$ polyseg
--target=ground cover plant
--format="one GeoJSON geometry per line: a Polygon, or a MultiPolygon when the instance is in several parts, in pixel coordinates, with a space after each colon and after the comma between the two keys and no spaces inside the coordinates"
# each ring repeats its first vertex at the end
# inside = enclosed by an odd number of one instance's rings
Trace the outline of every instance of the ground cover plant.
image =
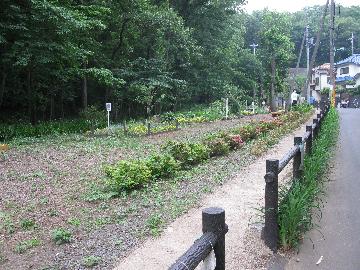
{"type": "MultiPolygon", "coordinates": [[[[112,269],[116,260],[125,256],[148,237],[158,235],[167,224],[196,204],[208,193],[238,173],[239,169],[247,165],[256,158],[249,152],[259,138],[243,143],[239,135],[234,135],[233,130],[240,130],[241,126],[275,120],[269,115],[257,115],[245,118],[194,124],[173,133],[164,133],[147,137],[125,137],[121,136],[97,137],[78,134],[31,138],[15,138],[10,144],[10,148],[0,166],[0,184],[6,188],[0,190],[0,226],[0,247],[1,267],[8,269],[22,269],[31,263],[37,269],[62,269],[81,269],[89,257],[101,258],[93,269],[112,269]],[[233,149],[226,155],[221,155],[205,160],[195,166],[191,165],[185,169],[177,161],[175,166],[170,157],[159,160],[165,153],[159,149],[168,140],[175,140],[179,142],[203,143],[207,138],[215,135],[227,141],[233,149]],[[109,164],[116,164],[121,160],[147,160],[147,164],[155,174],[143,187],[124,191],[103,189],[109,179],[105,180],[104,167],[109,164]],[[15,252],[16,244],[29,239],[38,239],[40,244],[21,254],[15,252]],[[62,228],[70,233],[70,243],[56,244],[52,234],[54,230],[62,228]]],[[[307,115],[299,115],[303,121],[307,120],[307,115]]]]}
{"type": "Polygon", "coordinates": [[[279,214],[278,219],[280,231],[279,236],[279,242],[283,249],[287,250],[298,246],[305,232],[311,229],[315,226],[313,219],[314,210],[320,210],[321,206],[321,198],[323,191],[324,180],[323,175],[328,167],[329,160],[331,156],[331,148],[336,144],[339,126],[339,118],[336,109],[331,109],[322,123],[318,138],[314,141],[312,154],[305,157],[304,164],[304,175],[299,179],[294,179],[290,189],[283,187],[280,194],[281,201],[279,207],[279,214]]]}

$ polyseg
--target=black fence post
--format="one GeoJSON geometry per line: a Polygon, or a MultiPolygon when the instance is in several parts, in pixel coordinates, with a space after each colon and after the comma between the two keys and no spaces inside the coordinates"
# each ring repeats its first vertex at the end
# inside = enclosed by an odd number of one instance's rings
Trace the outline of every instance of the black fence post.
{"type": "Polygon", "coordinates": [[[179,123],[177,119],[175,119],[175,122],[176,130],[179,130],[179,123]]]}
{"type": "Polygon", "coordinates": [[[311,154],[312,150],[312,144],[313,130],[311,125],[307,125],[306,128],[306,132],[310,132],[310,134],[306,142],[306,154],[309,155],[311,154]]]}
{"type": "Polygon", "coordinates": [[[227,226],[225,223],[225,211],[224,209],[212,207],[213,208],[207,208],[202,211],[202,227],[203,233],[211,232],[217,235],[217,240],[216,244],[212,243],[214,251],[216,258],[216,266],[215,270],[225,270],[225,234],[227,231],[227,226]]]}
{"type": "Polygon", "coordinates": [[[151,125],[149,121],[147,124],[147,134],[148,136],[151,135],[151,125]]]}
{"type": "Polygon", "coordinates": [[[279,231],[278,222],[278,182],[279,164],[279,160],[269,159],[271,160],[266,160],[266,171],[265,180],[266,184],[265,189],[265,216],[264,239],[265,243],[273,252],[277,252],[278,244],[279,231]]]}
{"type": "Polygon", "coordinates": [[[302,137],[294,137],[294,144],[295,146],[299,146],[299,150],[296,153],[293,160],[293,178],[296,179],[300,179],[301,175],[301,167],[300,169],[301,163],[301,151],[300,147],[302,144],[302,137]]]}
{"type": "Polygon", "coordinates": [[[317,137],[318,133],[318,119],[313,119],[313,124],[315,124],[313,135],[313,139],[315,139],[317,137]]]}

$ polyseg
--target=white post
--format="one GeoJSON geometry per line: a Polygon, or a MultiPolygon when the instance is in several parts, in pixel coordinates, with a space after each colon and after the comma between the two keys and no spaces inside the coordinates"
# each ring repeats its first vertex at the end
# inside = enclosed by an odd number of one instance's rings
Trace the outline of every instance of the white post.
{"type": "Polygon", "coordinates": [[[110,115],[111,107],[111,103],[106,103],[107,116],[108,128],[110,128],[110,115]]]}
{"type": "Polygon", "coordinates": [[[252,102],[252,111],[254,115],[255,113],[255,104],[256,103],[252,102]]]}
{"type": "Polygon", "coordinates": [[[227,97],[225,100],[225,111],[226,115],[225,116],[227,120],[228,118],[229,108],[228,104],[229,106],[228,102],[229,100],[227,97]]]}

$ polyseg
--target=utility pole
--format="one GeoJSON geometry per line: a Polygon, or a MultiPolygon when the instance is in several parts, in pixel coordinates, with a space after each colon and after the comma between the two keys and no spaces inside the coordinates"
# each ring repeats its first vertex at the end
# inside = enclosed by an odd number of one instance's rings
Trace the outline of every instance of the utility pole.
{"type": "Polygon", "coordinates": [[[330,80],[332,87],[332,91],[330,91],[330,100],[332,105],[334,106],[336,104],[333,104],[335,97],[335,83],[334,64],[334,51],[335,53],[334,46],[334,34],[335,14],[335,5],[334,0],[331,0],[330,3],[330,80]]]}
{"type": "MultiPolygon", "coordinates": [[[[310,67],[310,47],[309,30],[309,26],[306,26],[306,41],[307,59],[307,73],[309,73],[310,67]]],[[[307,91],[303,94],[305,94],[306,101],[309,102],[310,98],[310,84],[308,84],[306,89],[304,90],[307,91]]]]}
{"type": "Polygon", "coordinates": [[[352,54],[353,56],[354,52],[354,33],[352,33],[352,37],[348,39],[351,40],[352,54]]]}
{"type": "Polygon", "coordinates": [[[253,48],[253,53],[255,56],[256,52],[256,49],[259,45],[254,43],[249,46],[253,48]]]}

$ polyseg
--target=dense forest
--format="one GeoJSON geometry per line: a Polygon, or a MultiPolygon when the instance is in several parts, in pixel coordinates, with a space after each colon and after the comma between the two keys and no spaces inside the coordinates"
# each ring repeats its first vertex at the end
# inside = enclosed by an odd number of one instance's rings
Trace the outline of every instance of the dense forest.
{"type": "MultiPolygon", "coordinates": [[[[18,1],[2,0],[0,4],[0,120],[9,122],[21,119],[35,123],[39,121],[73,117],[91,104],[103,109],[105,102],[113,102],[115,120],[125,118],[158,114],[165,111],[175,111],[197,104],[207,104],[225,97],[230,98],[233,103],[264,99],[270,101],[272,96],[288,90],[286,80],[288,68],[295,65],[305,27],[309,25],[312,37],[317,30],[323,7],[319,6],[311,7],[295,13],[281,13],[265,10],[248,14],[243,11],[244,0],[126,0],[92,1],[72,0],[34,0],[18,1]],[[249,45],[254,42],[259,44],[255,57],[249,45]]],[[[351,54],[350,38],[352,31],[358,39],[360,35],[360,7],[337,8],[336,25],[336,46],[346,48],[336,53],[336,61],[351,54]]],[[[327,24],[324,29],[317,63],[328,62],[329,48],[327,24]]],[[[359,42],[355,41],[355,52],[359,52],[359,42]]],[[[305,65],[305,57],[301,63],[305,65]]]]}

